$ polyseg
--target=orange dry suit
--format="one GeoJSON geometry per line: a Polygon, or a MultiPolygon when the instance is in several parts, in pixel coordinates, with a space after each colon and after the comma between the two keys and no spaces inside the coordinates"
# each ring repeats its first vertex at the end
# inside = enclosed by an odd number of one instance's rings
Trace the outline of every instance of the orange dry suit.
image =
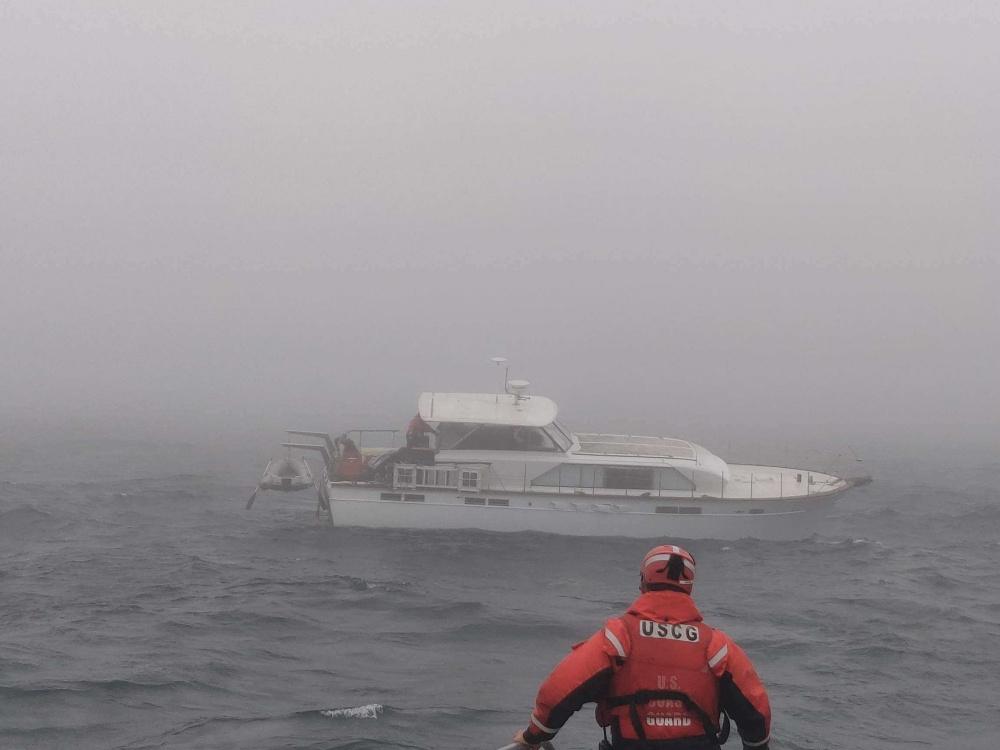
{"type": "Polygon", "coordinates": [[[364,457],[354,441],[346,433],[333,440],[339,451],[339,455],[334,472],[334,479],[348,481],[356,481],[360,479],[365,467],[364,457]]]}
{"type": "Polygon", "coordinates": [[[425,420],[421,416],[418,412],[409,422],[406,431],[407,447],[425,448],[429,448],[429,436],[435,432],[425,420]]]}
{"type": "Polygon", "coordinates": [[[574,712],[587,702],[597,702],[596,721],[610,733],[614,750],[707,750],[719,748],[719,717],[723,711],[735,722],[745,748],[767,749],[771,718],[767,692],[744,651],[722,632],[707,626],[689,594],[668,589],[643,593],[622,616],[608,620],[604,628],[573,648],[541,685],[529,726],[524,732],[524,740],[536,744],[552,738],[574,712]]]}

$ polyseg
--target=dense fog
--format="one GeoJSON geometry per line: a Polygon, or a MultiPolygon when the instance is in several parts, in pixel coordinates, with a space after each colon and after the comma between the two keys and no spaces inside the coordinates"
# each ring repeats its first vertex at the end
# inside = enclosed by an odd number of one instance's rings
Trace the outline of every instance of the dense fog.
{"type": "Polygon", "coordinates": [[[653,432],[713,441],[735,436],[835,443],[857,439],[997,442],[1000,315],[997,311],[1000,162],[1000,11],[978,2],[697,4],[537,3],[72,3],[31,1],[0,6],[0,254],[5,288],[0,298],[0,421],[4,438],[53,433],[207,441],[245,435],[276,443],[284,426],[338,429],[406,424],[421,390],[494,390],[503,381],[490,356],[507,356],[515,375],[558,402],[569,426],[653,432]]]}

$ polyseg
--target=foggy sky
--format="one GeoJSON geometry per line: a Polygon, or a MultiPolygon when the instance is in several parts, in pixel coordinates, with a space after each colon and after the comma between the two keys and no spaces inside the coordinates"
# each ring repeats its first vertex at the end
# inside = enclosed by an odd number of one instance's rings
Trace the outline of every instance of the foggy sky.
{"type": "Polygon", "coordinates": [[[152,434],[209,436],[226,431],[406,424],[420,390],[492,390],[502,382],[488,357],[504,354],[535,391],[554,397],[571,426],[641,430],[682,436],[786,430],[797,435],[970,431],[994,441],[1000,419],[1000,247],[1000,12],[993,2],[666,3],[56,2],[0,2],[0,269],[0,419],[8,430],[63,424],[152,434]]]}

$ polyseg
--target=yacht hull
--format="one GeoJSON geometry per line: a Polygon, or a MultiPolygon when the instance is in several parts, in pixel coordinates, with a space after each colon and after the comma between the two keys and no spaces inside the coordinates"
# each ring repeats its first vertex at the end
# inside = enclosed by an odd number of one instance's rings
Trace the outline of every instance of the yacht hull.
{"type": "Polygon", "coordinates": [[[333,485],[329,497],[332,522],[338,526],[456,530],[475,529],[496,532],[532,532],[587,537],[613,536],[637,538],[664,538],[733,540],[747,538],[770,540],[793,540],[807,538],[816,532],[818,523],[833,505],[835,493],[794,500],[768,500],[754,503],[748,509],[746,501],[726,501],[719,499],[682,499],[676,507],[683,512],[666,513],[647,507],[634,507],[600,498],[546,500],[535,497],[495,498],[500,502],[507,501],[509,505],[467,505],[461,497],[436,497],[421,492],[422,500],[382,499],[359,488],[353,490],[333,485]]]}

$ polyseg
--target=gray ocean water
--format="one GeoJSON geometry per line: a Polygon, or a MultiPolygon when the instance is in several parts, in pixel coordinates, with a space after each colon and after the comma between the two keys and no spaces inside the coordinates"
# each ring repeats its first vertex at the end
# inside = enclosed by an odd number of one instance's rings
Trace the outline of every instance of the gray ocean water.
{"type": "MultiPolygon", "coordinates": [[[[145,443],[62,443],[14,446],[4,451],[0,472],[0,748],[176,748],[253,749],[496,748],[525,724],[538,683],[572,643],[586,637],[633,598],[646,541],[330,528],[315,523],[309,498],[263,494],[251,512],[243,509],[259,458],[247,454],[216,470],[191,461],[194,447],[145,443]]],[[[750,653],[769,688],[774,707],[774,748],[993,748],[1000,743],[994,720],[1000,685],[995,644],[1000,632],[1000,496],[1000,457],[986,449],[947,456],[931,451],[868,462],[876,483],[845,495],[811,540],[789,543],[691,541],[700,565],[695,597],[710,623],[727,630],[750,653]]],[[[557,748],[595,748],[598,737],[589,706],[565,727],[557,748]]]]}

